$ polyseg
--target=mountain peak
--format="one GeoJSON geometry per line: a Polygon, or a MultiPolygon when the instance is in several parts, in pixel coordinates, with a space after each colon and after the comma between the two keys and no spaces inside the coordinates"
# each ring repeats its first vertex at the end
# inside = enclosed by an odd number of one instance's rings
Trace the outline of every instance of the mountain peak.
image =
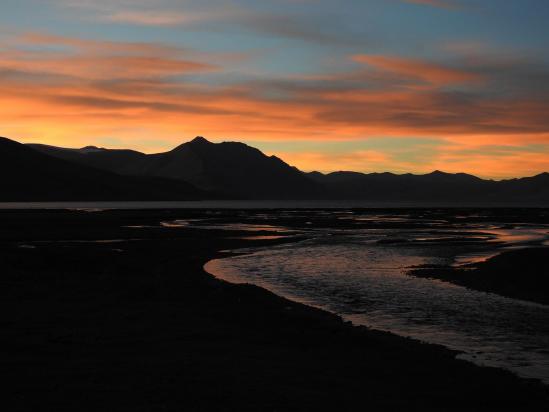
{"type": "Polygon", "coordinates": [[[194,144],[198,143],[203,144],[208,143],[206,144],[210,144],[212,143],[205,138],[201,136],[198,136],[194,138],[190,143],[194,143],[194,144]]]}
{"type": "Polygon", "coordinates": [[[80,149],[77,149],[78,152],[85,153],[92,153],[105,151],[105,149],[97,147],[98,146],[87,146],[80,149]]]}
{"type": "Polygon", "coordinates": [[[213,145],[213,143],[209,141],[205,138],[201,136],[196,137],[190,141],[181,144],[170,151],[171,152],[179,152],[188,150],[188,148],[211,145],[213,145]]]}

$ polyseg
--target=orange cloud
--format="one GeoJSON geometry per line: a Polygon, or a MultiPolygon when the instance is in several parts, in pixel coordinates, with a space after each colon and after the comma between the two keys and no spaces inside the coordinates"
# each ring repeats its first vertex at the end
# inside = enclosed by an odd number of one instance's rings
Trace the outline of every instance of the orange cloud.
{"type": "Polygon", "coordinates": [[[439,0],[403,0],[404,2],[409,3],[424,5],[432,6],[435,7],[448,9],[452,9],[458,7],[453,3],[451,3],[447,1],[439,0]]]}
{"type": "Polygon", "coordinates": [[[128,42],[88,39],[73,37],[61,36],[47,33],[29,32],[10,39],[15,44],[42,46],[68,46],[73,48],[82,50],[88,53],[99,53],[103,54],[108,53],[139,54],[167,55],[179,54],[187,50],[181,48],[158,43],[128,42]]]}
{"type": "Polygon", "coordinates": [[[539,75],[529,76],[530,67],[520,62],[511,67],[496,66],[493,73],[486,68],[463,65],[450,66],[427,61],[389,56],[358,55],[353,59],[361,64],[360,70],[286,78],[242,78],[228,82],[227,56],[211,56],[163,44],[113,42],[31,33],[17,38],[4,47],[0,62],[0,112],[1,134],[27,141],[73,146],[96,144],[114,147],[129,147],[148,152],[169,149],[189,137],[201,135],[220,140],[354,140],[372,137],[433,137],[445,143],[441,152],[434,153],[430,161],[404,161],[380,150],[370,150],[341,154],[303,152],[275,153],[306,170],[427,171],[435,169],[471,172],[488,176],[510,175],[548,170],[545,149],[520,150],[527,144],[549,145],[549,102],[539,75]],[[514,154],[469,152],[494,144],[510,146],[514,154]],[[219,75],[225,76],[222,82],[208,80],[219,75]],[[200,82],[189,75],[200,73],[200,82]],[[499,92],[503,83],[506,93],[499,92]]]}
{"type": "Polygon", "coordinates": [[[199,20],[196,16],[173,12],[158,12],[150,11],[146,12],[128,11],[123,12],[122,11],[109,14],[105,19],[114,22],[126,23],[149,26],[174,26],[199,20]]]}
{"type": "Polygon", "coordinates": [[[19,50],[9,50],[4,53],[0,62],[0,69],[18,71],[26,73],[49,74],[76,77],[86,79],[140,78],[176,75],[187,73],[210,71],[217,69],[214,65],[185,59],[183,50],[150,43],[133,43],[87,40],[40,34],[28,34],[16,39],[25,45],[42,46],[51,45],[68,47],[68,50],[45,51],[19,50]]]}
{"type": "Polygon", "coordinates": [[[355,55],[352,60],[369,65],[377,69],[403,76],[424,81],[431,84],[438,86],[476,82],[481,80],[483,76],[463,70],[454,69],[440,65],[416,59],[408,59],[390,56],[376,55],[355,55]]]}

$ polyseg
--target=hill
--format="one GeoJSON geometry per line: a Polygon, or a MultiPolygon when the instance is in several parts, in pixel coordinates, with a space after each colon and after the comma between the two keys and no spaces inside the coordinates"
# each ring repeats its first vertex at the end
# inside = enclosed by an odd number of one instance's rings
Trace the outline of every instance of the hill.
{"type": "MultiPolygon", "coordinates": [[[[100,171],[118,174],[118,180],[125,176],[134,180],[123,185],[136,185],[144,179],[169,179],[170,184],[165,180],[158,180],[168,196],[175,182],[186,182],[204,191],[217,193],[220,197],[240,199],[298,199],[363,200],[369,202],[402,203],[433,204],[464,206],[471,205],[504,206],[549,206],[549,174],[545,173],[531,177],[498,181],[486,180],[464,173],[451,174],[437,171],[425,175],[381,173],[338,172],[323,174],[318,172],[304,173],[275,156],[267,156],[257,149],[238,142],[212,143],[202,137],[198,137],[167,152],[152,154],[146,154],[131,150],[112,150],[90,146],[79,149],[69,149],[35,144],[27,146],[42,154],[86,167],[88,176],[92,167],[96,176],[100,171]]],[[[84,191],[77,185],[72,191],[92,198],[93,191],[84,191]]],[[[90,175],[89,186],[94,188],[94,180],[90,175]]],[[[179,199],[179,192],[174,192],[172,199],[179,199]]]]}
{"type": "Polygon", "coordinates": [[[188,183],[179,180],[151,177],[125,176],[45,154],[24,145],[0,136],[0,173],[2,177],[0,181],[0,201],[58,201],[91,200],[179,200],[204,198],[207,194],[188,183]]]}
{"type": "Polygon", "coordinates": [[[168,152],[149,155],[129,150],[111,150],[95,148],[97,150],[81,149],[67,149],[41,145],[29,145],[33,148],[45,154],[114,172],[125,175],[155,177],[183,180],[203,189],[220,193],[237,198],[260,199],[282,199],[315,198],[321,195],[320,186],[297,169],[290,166],[275,156],[267,156],[257,149],[237,142],[212,143],[202,137],[198,137],[193,140],[183,144],[168,152]]]}

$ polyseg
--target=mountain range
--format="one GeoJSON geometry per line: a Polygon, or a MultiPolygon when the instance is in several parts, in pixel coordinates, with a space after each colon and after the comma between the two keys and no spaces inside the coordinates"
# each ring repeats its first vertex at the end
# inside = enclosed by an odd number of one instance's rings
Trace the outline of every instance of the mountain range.
{"type": "Polygon", "coordinates": [[[113,150],[91,146],[75,149],[36,144],[24,145],[5,138],[0,138],[1,201],[124,200],[186,200],[219,198],[228,199],[311,199],[363,200],[371,202],[402,202],[439,203],[461,205],[471,204],[549,206],[549,174],[545,173],[532,177],[499,181],[487,180],[463,173],[453,174],[437,171],[424,175],[381,173],[336,172],[328,174],[303,172],[274,156],[267,156],[257,149],[238,142],[212,143],[202,137],[198,137],[165,153],[146,154],[131,150],[113,150]]]}
{"type": "Polygon", "coordinates": [[[122,200],[164,200],[169,199],[180,200],[201,199],[210,195],[185,181],[151,176],[135,176],[118,174],[98,168],[48,155],[30,147],[5,138],[0,138],[0,201],[79,201],[122,200]]]}
{"type": "Polygon", "coordinates": [[[95,168],[123,175],[174,179],[184,181],[204,190],[214,192],[227,197],[254,199],[283,199],[319,197],[318,184],[297,169],[290,166],[274,156],[269,157],[256,149],[239,142],[212,143],[200,136],[193,140],[183,144],[168,152],[155,154],[146,154],[129,150],[111,150],[93,147],[86,147],[82,149],[69,149],[40,145],[27,145],[31,148],[50,156],[95,168]]]}

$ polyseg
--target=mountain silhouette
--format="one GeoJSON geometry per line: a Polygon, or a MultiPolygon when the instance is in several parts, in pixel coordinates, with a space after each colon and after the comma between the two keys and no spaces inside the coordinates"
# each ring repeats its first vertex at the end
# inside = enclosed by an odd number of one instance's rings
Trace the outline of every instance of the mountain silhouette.
{"type": "Polygon", "coordinates": [[[108,171],[47,155],[27,146],[0,136],[0,174],[4,177],[0,181],[0,201],[30,201],[105,200],[171,200],[198,199],[206,197],[206,193],[185,182],[179,180],[148,177],[124,176],[108,171]]]}
{"type": "Polygon", "coordinates": [[[411,202],[418,202],[464,204],[488,203],[539,204],[549,204],[549,174],[545,173],[532,177],[498,181],[484,180],[475,176],[463,173],[452,174],[439,171],[435,171],[425,175],[381,173],[366,174],[354,172],[336,172],[325,175],[317,172],[309,173],[309,177],[322,184],[331,197],[337,199],[357,199],[392,202],[406,201],[411,202]]]}
{"type": "MultiPolygon", "coordinates": [[[[78,164],[85,168],[89,186],[93,187],[94,178],[89,177],[90,171],[114,174],[118,179],[131,178],[134,186],[143,179],[160,179],[162,190],[175,190],[174,183],[188,184],[187,188],[193,187],[228,198],[241,199],[306,199],[361,200],[376,202],[466,205],[488,204],[493,205],[503,204],[533,206],[549,206],[549,173],[543,173],[537,176],[499,181],[486,180],[464,173],[453,174],[437,171],[424,175],[383,173],[336,172],[327,174],[317,172],[305,173],[289,165],[275,156],[267,156],[257,149],[237,142],[212,143],[202,137],[198,137],[165,153],[146,154],[131,150],[113,150],[89,146],[79,149],[69,149],[36,144],[28,145],[28,149],[49,157],[68,162],[74,167],[78,164]]],[[[81,194],[93,199],[92,190],[86,192],[83,187],[76,185],[81,194]]],[[[20,161],[20,165],[29,165],[28,161],[20,161]]]]}
{"type": "Polygon", "coordinates": [[[41,145],[29,145],[35,149],[49,155],[125,175],[159,177],[182,180],[204,189],[239,198],[258,199],[290,199],[313,198],[320,196],[320,186],[297,169],[290,166],[275,156],[266,156],[259,150],[238,142],[212,143],[202,137],[198,137],[193,140],[183,144],[168,152],[148,155],[130,150],[85,149],[66,149],[41,145]]]}

